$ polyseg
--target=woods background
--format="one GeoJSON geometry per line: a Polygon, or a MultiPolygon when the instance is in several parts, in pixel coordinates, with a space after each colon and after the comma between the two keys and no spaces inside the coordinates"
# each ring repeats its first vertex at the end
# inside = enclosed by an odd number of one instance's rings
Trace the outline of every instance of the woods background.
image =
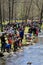
{"type": "Polygon", "coordinates": [[[40,20],[39,19],[41,20],[43,17],[43,0],[0,0],[0,22],[2,19],[3,23],[5,20],[9,20],[10,23],[10,20],[21,19],[33,19],[31,20],[36,19],[40,20]]]}

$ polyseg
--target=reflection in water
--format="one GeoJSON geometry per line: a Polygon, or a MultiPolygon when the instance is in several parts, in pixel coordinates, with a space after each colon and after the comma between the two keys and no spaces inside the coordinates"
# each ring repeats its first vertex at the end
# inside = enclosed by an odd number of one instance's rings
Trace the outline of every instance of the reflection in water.
{"type": "MultiPolygon", "coordinates": [[[[22,52],[19,51],[15,53],[11,54],[9,54],[7,58],[0,58],[0,65],[27,65],[28,61],[30,63],[31,61],[32,64],[30,65],[43,65],[43,44],[36,44],[36,45],[24,47],[24,50],[20,51],[22,52]]],[[[29,64],[28,63],[28,65],[29,65],[29,64]]]]}

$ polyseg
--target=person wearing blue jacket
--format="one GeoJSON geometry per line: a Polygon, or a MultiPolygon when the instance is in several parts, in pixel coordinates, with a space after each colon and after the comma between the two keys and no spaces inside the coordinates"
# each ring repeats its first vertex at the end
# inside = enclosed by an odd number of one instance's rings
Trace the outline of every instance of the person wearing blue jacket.
{"type": "Polygon", "coordinates": [[[24,30],[20,29],[20,30],[19,34],[20,32],[21,43],[24,35],[24,30]]]}

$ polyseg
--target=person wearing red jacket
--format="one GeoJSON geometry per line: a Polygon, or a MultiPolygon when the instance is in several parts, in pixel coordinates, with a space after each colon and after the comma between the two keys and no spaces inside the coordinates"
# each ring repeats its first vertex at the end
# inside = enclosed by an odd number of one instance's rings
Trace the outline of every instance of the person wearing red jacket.
{"type": "Polygon", "coordinates": [[[11,50],[12,41],[11,37],[9,37],[8,40],[8,44],[10,44],[10,48],[11,50]]]}

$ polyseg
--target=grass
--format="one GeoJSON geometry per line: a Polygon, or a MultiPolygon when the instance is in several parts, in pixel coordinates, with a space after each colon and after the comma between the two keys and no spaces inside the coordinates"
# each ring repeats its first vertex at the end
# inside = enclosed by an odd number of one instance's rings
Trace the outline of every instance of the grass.
{"type": "MultiPolygon", "coordinates": [[[[3,25],[5,25],[9,23],[9,21],[6,21],[2,22],[3,25]]],[[[26,20],[16,20],[16,22],[21,22],[26,20]]],[[[11,20],[10,22],[15,22],[15,20],[11,20]]]]}

